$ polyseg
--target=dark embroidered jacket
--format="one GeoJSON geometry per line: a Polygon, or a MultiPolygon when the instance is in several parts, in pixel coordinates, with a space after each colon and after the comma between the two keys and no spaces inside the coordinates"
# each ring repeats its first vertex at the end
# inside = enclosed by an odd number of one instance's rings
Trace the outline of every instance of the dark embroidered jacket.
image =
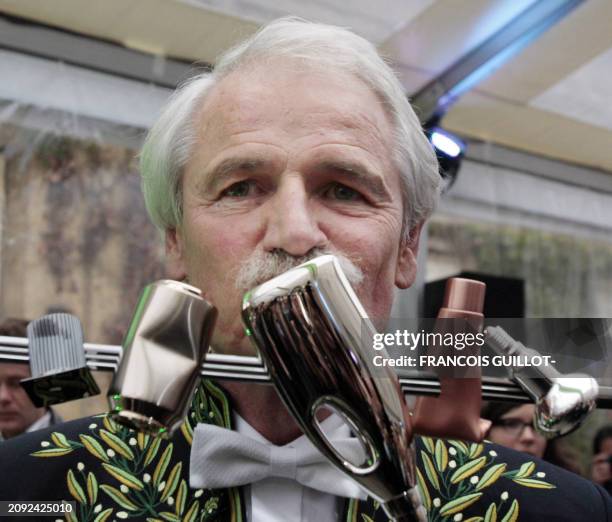
{"type": "MultiPolygon", "coordinates": [[[[194,490],[189,487],[189,453],[194,426],[201,422],[231,427],[231,413],[229,403],[221,389],[210,381],[203,381],[196,394],[188,417],[174,436],[168,441],[135,433],[114,423],[104,415],[75,421],[0,443],[0,500],[74,500],[77,510],[65,518],[82,522],[100,522],[125,519],[153,521],[188,522],[202,521],[239,522],[245,520],[244,502],[240,488],[217,490],[194,490]]],[[[489,443],[482,444],[437,440],[425,437],[417,440],[418,484],[431,522],[483,522],[546,521],[612,521],[612,504],[606,492],[577,476],[539,460],[489,443]]],[[[341,520],[349,522],[383,522],[388,520],[375,501],[346,500],[341,520]]]]}

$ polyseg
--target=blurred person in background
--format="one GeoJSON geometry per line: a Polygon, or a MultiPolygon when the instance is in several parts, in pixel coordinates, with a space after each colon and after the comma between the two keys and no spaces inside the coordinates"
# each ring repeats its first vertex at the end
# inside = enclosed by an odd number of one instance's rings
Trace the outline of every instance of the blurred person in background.
{"type": "Polygon", "coordinates": [[[593,457],[591,465],[591,479],[612,494],[612,423],[599,429],[595,436],[593,443],[593,457]]]}
{"type": "Polygon", "coordinates": [[[561,448],[559,439],[548,440],[536,430],[533,424],[535,405],[531,404],[516,405],[512,403],[498,402],[490,402],[485,405],[482,411],[482,417],[491,421],[492,423],[486,438],[493,442],[534,456],[577,474],[582,474],[574,456],[567,449],[561,448]]]}
{"type": "MultiPolygon", "coordinates": [[[[18,363],[8,363],[0,362],[0,441],[7,439],[29,432],[45,428],[62,422],[61,418],[50,408],[38,408],[32,403],[25,390],[20,384],[21,380],[30,377],[30,369],[28,364],[18,363]]],[[[26,330],[28,321],[22,319],[8,318],[0,324],[0,336],[21,337],[26,337],[26,330]]]]}

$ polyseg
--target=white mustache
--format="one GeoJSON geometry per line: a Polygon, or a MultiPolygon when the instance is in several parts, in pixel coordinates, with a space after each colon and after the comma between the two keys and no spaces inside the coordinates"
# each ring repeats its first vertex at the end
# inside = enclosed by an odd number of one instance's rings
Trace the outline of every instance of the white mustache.
{"type": "Polygon", "coordinates": [[[361,283],[364,277],[363,271],[350,259],[343,254],[320,248],[314,248],[304,256],[293,256],[281,250],[266,252],[259,250],[254,251],[248,258],[241,262],[236,277],[235,285],[238,290],[245,292],[297,266],[322,255],[329,254],[335,255],[350,284],[356,289],[361,283]]]}

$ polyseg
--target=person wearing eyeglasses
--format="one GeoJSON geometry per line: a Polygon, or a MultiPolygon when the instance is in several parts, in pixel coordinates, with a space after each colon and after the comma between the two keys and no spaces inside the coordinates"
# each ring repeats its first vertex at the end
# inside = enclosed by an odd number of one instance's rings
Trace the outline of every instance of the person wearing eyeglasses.
{"type": "Polygon", "coordinates": [[[490,402],[483,409],[481,414],[483,418],[490,420],[492,424],[486,437],[488,440],[509,448],[526,453],[578,474],[582,474],[575,458],[567,448],[561,448],[559,440],[548,440],[535,429],[533,422],[535,408],[533,404],[516,405],[512,403],[490,402]]]}

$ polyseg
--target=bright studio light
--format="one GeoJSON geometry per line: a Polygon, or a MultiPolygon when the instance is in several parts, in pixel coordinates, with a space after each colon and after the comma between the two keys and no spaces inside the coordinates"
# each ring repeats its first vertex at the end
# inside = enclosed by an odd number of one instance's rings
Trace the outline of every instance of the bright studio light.
{"type": "Polygon", "coordinates": [[[459,156],[462,152],[463,148],[459,142],[454,140],[452,137],[437,130],[432,132],[431,137],[431,141],[435,148],[447,155],[453,158],[459,156]]]}

